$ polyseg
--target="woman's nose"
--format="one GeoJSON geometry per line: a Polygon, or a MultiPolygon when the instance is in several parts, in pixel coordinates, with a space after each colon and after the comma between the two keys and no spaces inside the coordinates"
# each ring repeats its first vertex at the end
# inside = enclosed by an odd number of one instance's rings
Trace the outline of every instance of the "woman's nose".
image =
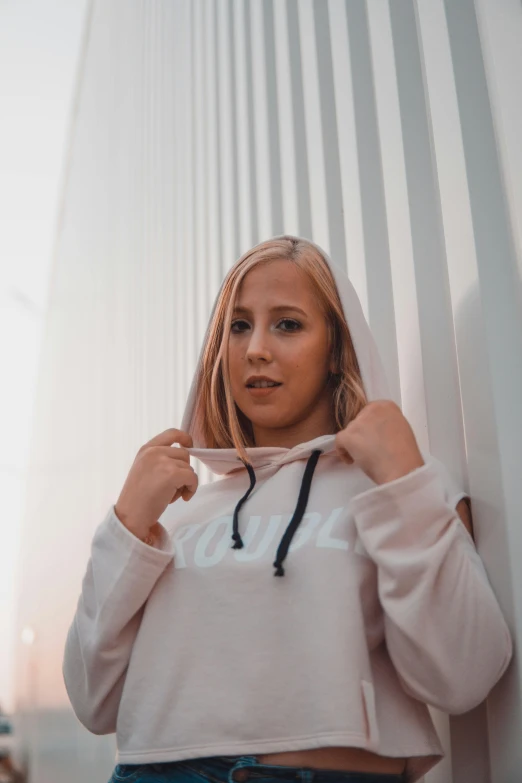
{"type": "Polygon", "coordinates": [[[261,330],[253,330],[247,347],[246,356],[247,359],[252,360],[261,358],[266,359],[270,358],[271,354],[266,336],[261,330]]]}

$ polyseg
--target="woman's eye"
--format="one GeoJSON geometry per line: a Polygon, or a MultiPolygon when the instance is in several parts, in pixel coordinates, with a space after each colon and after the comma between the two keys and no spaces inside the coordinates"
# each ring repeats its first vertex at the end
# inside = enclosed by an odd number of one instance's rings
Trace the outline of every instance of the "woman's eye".
{"type": "Polygon", "coordinates": [[[236,331],[240,331],[234,328],[240,324],[247,324],[245,323],[247,322],[238,320],[231,323],[231,330],[232,332],[236,331]]]}
{"type": "Polygon", "coordinates": [[[289,329],[286,328],[282,331],[296,331],[301,328],[301,324],[299,322],[292,319],[283,319],[278,323],[281,324],[285,323],[297,328],[293,328],[289,329]]]}
{"type": "MultiPolygon", "coordinates": [[[[293,319],[285,318],[280,321],[277,325],[280,326],[283,324],[290,325],[290,328],[286,327],[281,330],[284,331],[296,331],[301,328],[301,324],[297,321],[293,319]]],[[[242,320],[237,320],[231,323],[231,331],[236,333],[244,331],[243,326],[249,327],[249,325],[246,321],[242,320]]]]}

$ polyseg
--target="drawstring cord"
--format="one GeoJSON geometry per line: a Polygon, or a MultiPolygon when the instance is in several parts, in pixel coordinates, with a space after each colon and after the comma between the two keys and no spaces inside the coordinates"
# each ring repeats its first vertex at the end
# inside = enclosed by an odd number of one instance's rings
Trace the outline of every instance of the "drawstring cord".
{"type": "Polygon", "coordinates": [[[250,477],[250,487],[242,498],[238,502],[235,508],[233,518],[233,533],[232,538],[235,542],[233,549],[242,549],[244,545],[238,529],[238,514],[241,507],[248,498],[254,487],[256,482],[256,478],[255,473],[251,465],[243,461],[247,469],[250,477]]]}
{"type": "MultiPolygon", "coordinates": [[[[273,565],[276,569],[274,576],[284,576],[284,569],[282,564],[286,557],[293,537],[305,513],[314,472],[322,450],[318,449],[313,451],[307,462],[303,476],[295,511],[282,538],[277,551],[276,558],[273,565]]],[[[233,549],[240,549],[244,547],[238,528],[238,511],[248,498],[256,483],[255,473],[251,465],[244,462],[250,477],[250,486],[246,493],[238,502],[234,511],[233,522],[233,533],[232,537],[235,542],[233,549]]]]}

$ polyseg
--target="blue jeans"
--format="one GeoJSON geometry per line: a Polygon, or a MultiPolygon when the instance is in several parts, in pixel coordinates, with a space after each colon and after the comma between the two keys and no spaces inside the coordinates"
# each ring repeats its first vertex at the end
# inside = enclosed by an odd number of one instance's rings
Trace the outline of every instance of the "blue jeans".
{"type": "Polygon", "coordinates": [[[255,783],[268,783],[272,781],[304,783],[402,783],[404,779],[403,775],[362,772],[349,772],[298,767],[260,764],[255,756],[245,755],[241,756],[225,756],[191,759],[179,761],[136,765],[117,765],[109,783],[201,783],[206,780],[210,783],[232,783],[248,781],[255,783]]]}

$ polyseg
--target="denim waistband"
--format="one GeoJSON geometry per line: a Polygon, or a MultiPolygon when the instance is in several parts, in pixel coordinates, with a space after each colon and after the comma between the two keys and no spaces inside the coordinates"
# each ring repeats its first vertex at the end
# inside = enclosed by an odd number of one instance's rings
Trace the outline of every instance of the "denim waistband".
{"type": "Polygon", "coordinates": [[[403,783],[406,779],[403,774],[397,774],[319,769],[298,766],[263,764],[259,762],[258,757],[251,755],[233,756],[202,757],[171,762],[161,762],[139,765],[117,765],[109,783],[152,783],[152,777],[155,783],[200,783],[204,781],[211,783],[265,783],[276,780],[289,783],[403,783]]]}
{"type": "Polygon", "coordinates": [[[228,783],[240,783],[269,778],[300,783],[404,783],[406,777],[401,773],[397,774],[353,771],[326,770],[307,767],[284,765],[261,764],[256,756],[248,755],[242,756],[222,756],[205,759],[207,765],[214,763],[222,770],[228,769],[228,783]]]}

